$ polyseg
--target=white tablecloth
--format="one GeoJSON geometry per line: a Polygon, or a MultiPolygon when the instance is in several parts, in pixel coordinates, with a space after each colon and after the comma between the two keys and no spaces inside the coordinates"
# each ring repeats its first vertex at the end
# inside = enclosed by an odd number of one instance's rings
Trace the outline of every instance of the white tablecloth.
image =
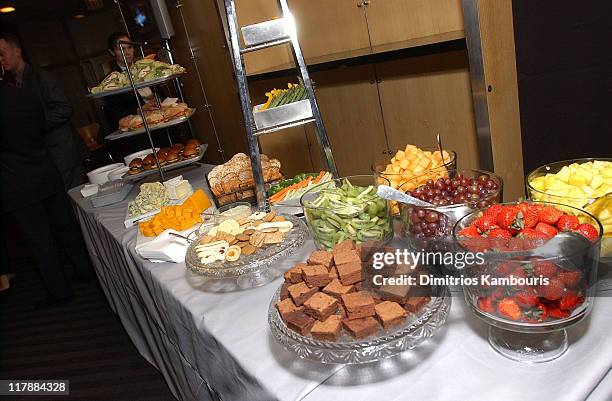
{"type": "MultiPolygon", "coordinates": [[[[74,188],[70,191],[99,279],[111,306],[118,315],[139,352],[161,371],[175,395],[182,400],[209,400],[214,392],[223,400],[368,400],[535,400],[582,400],[599,401],[612,399],[612,298],[599,297],[589,318],[569,330],[570,348],[564,356],[552,362],[530,366],[508,360],[491,350],[486,339],[486,326],[471,315],[460,298],[455,298],[446,324],[435,337],[413,350],[393,359],[361,366],[323,365],[299,359],[276,343],[268,330],[267,313],[270,300],[282,279],[255,289],[225,293],[209,292],[204,279],[188,272],[183,264],[148,262],[135,254],[136,228],[124,229],[123,223],[127,201],[95,210],[74,188]]],[[[314,248],[311,241],[282,263],[285,269],[304,259],[314,248]]],[[[197,187],[204,187],[204,168],[183,174],[197,187]]],[[[133,190],[128,199],[132,199],[138,191],[133,190]]]]}

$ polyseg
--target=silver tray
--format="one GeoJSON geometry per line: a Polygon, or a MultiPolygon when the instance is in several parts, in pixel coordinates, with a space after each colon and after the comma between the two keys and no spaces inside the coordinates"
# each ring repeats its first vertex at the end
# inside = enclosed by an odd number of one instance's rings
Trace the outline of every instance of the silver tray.
{"type": "MultiPolygon", "coordinates": [[[[173,119],[169,121],[158,124],[153,125],[149,125],[149,130],[152,131],[170,127],[180,124],[186,121],[195,113],[196,109],[194,107],[189,113],[184,116],[177,118],[173,119]]],[[[104,139],[109,140],[115,140],[119,139],[133,136],[145,133],[146,132],[145,127],[134,130],[130,130],[126,131],[118,130],[104,137],[104,139]]]]}
{"type": "MultiPolygon", "coordinates": [[[[168,76],[142,82],[137,83],[134,85],[137,89],[145,87],[152,86],[164,83],[184,74],[182,73],[177,73],[168,76]]],[[[91,93],[87,94],[86,97],[93,98],[100,98],[114,95],[127,92],[132,90],[132,86],[128,84],[127,86],[111,90],[105,91],[100,92],[95,94],[91,93]]]]}
{"type": "Polygon", "coordinates": [[[262,130],[271,127],[290,123],[296,121],[305,120],[313,116],[309,98],[299,101],[264,110],[258,111],[264,105],[257,105],[254,109],[253,117],[254,117],[256,127],[258,130],[262,130]]]}
{"type": "Polygon", "coordinates": [[[293,228],[286,234],[284,242],[260,248],[255,254],[242,256],[236,261],[232,262],[222,261],[216,262],[206,265],[201,264],[199,259],[196,254],[195,248],[198,244],[204,233],[199,235],[196,240],[191,243],[187,250],[185,260],[186,267],[193,272],[206,277],[214,279],[219,279],[234,278],[247,275],[254,275],[260,277],[264,271],[270,270],[274,272],[273,274],[266,274],[267,278],[273,279],[281,275],[284,271],[274,268],[279,265],[279,261],[286,256],[290,254],[303,245],[308,235],[308,231],[304,222],[295,216],[283,214],[278,214],[293,223],[293,228]]]}
{"type": "MultiPolygon", "coordinates": [[[[203,157],[208,147],[208,144],[200,144],[200,152],[198,156],[190,159],[183,160],[162,166],[161,167],[163,171],[167,171],[175,169],[199,162],[203,157]]],[[[135,181],[147,176],[158,173],[158,169],[155,168],[150,170],[145,170],[139,173],[135,174],[131,174],[126,173],[122,178],[123,180],[128,181],[135,181]]]]}
{"type": "Polygon", "coordinates": [[[280,287],[276,292],[270,303],[268,311],[268,321],[273,337],[288,350],[295,353],[298,357],[322,363],[339,364],[357,364],[374,362],[386,358],[392,357],[400,353],[414,348],[427,339],[435,335],[445,322],[451,305],[451,297],[447,287],[437,287],[430,302],[422,308],[419,314],[409,314],[405,324],[390,330],[381,329],[377,335],[361,340],[356,340],[344,331],[338,341],[333,342],[317,340],[311,337],[303,336],[288,328],[281,318],[275,305],[280,299],[280,287]]]}
{"type": "Polygon", "coordinates": [[[241,28],[244,44],[248,47],[258,45],[266,42],[270,42],[283,39],[288,37],[290,33],[288,27],[287,21],[283,18],[279,18],[247,26],[241,28]]]}

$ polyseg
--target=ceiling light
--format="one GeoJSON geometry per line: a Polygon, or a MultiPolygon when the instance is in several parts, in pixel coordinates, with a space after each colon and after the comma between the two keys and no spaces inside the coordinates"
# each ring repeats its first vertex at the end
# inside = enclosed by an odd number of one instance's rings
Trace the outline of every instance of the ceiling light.
{"type": "Polygon", "coordinates": [[[0,13],[10,13],[15,11],[16,10],[15,8],[11,6],[6,6],[8,7],[4,7],[0,8],[0,13]]]}
{"type": "Polygon", "coordinates": [[[80,19],[85,18],[85,15],[83,14],[77,14],[76,16],[75,14],[73,18],[76,19],[80,19]]]}

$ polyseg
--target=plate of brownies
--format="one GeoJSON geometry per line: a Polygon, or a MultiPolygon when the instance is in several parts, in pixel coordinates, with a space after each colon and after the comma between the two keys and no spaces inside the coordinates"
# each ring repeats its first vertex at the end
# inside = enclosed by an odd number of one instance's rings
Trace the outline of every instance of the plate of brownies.
{"type": "Polygon", "coordinates": [[[406,287],[381,288],[375,291],[365,287],[361,248],[349,240],[336,245],[332,251],[318,250],[313,252],[306,262],[297,264],[284,274],[285,281],[272,298],[268,312],[268,320],[273,337],[289,350],[304,358],[324,363],[354,364],[371,362],[392,356],[412,348],[432,335],[444,324],[451,302],[447,287],[432,287],[424,294],[406,287]]]}

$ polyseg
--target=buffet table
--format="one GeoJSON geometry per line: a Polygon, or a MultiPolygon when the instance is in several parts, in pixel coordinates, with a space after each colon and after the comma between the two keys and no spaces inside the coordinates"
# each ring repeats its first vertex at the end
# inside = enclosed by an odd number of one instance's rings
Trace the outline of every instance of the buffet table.
{"type": "MultiPolygon", "coordinates": [[[[539,400],[547,399],[604,401],[612,394],[612,337],[609,332],[612,325],[612,290],[604,289],[595,306],[589,318],[569,330],[570,348],[564,356],[552,362],[531,366],[513,362],[495,353],[487,344],[486,325],[473,317],[460,297],[455,297],[445,326],[430,340],[396,358],[361,366],[323,365],[299,359],[275,342],[268,329],[267,312],[271,297],[282,282],[282,278],[264,286],[244,291],[213,292],[203,278],[190,273],[183,264],[149,262],[134,253],[137,228],[125,229],[123,222],[128,201],[134,198],[138,191],[134,188],[125,201],[95,210],[76,188],[69,192],[77,213],[98,278],[111,307],[119,317],[128,334],[141,354],[161,371],[174,395],[181,400],[210,400],[218,396],[221,400],[383,400],[494,400],[539,400]]],[[[210,165],[182,173],[195,187],[206,187],[204,176],[210,165]]],[[[315,248],[312,241],[308,242],[282,264],[285,269],[302,260],[315,248]]]]}

